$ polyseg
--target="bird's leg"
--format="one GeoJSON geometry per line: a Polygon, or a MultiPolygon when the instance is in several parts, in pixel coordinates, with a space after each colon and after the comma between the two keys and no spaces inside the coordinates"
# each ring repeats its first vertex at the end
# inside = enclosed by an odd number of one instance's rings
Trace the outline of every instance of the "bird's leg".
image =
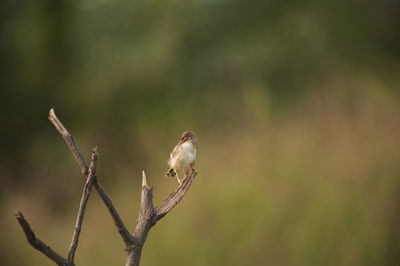
{"type": "Polygon", "coordinates": [[[175,171],[177,180],[179,184],[180,185],[181,185],[183,181],[179,178],[178,173],[179,172],[175,171]]]}

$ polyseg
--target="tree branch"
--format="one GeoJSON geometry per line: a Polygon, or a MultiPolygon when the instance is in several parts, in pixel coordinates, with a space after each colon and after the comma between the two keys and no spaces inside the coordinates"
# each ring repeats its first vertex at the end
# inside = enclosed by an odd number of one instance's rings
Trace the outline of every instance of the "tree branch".
{"type": "Polygon", "coordinates": [[[197,174],[194,169],[195,168],[190,168],[188,172],[187,172],[183,181],[180,186],[165,199],[156,209],[156,217],[155,217],[157,221],[163,217],[171,210],[176,206],[186,193],[190,187],[194,179],[197,174]]]}
{"type": "Polygon", "coordinates": [[[67,145],[71,151],[75,159],[78,163],[82,172],[86,177],[88,173],[88,166],[84,158],[79,149],[72,136],[63,125],[56,115],[53,108],[51,108],[49,112],[49,114],[48,118],[50,121],[55,127],[60,134],[61,134],[67,145]]]}
{"type": "Polygon", "coordinates": [[[61,135],[70,149],[82,172],[87,178],[82,194],[81,200],[74,231],[69,250],[68,259],[64,258],[50,248],[37,238],[35,236],[28,223],[20,212],[15,215],[26,236],[30,244],[35,248],[43,253],[59,265],[73,266],[75,253],[77,248],[85,211],[93,184],[96,190],[99,194],[110,213],[113,220],[126,246],[126,266],[138,266],[140,261],[142,249],[145,241],[150,230],[156,223],[175,207],[188,191],[197,174],[194,169],[192,164],[186,173],[182,183],[157,207],[154,207],[153,202],[152,188],[147,184],[147,180],[144,170],[142,176],[141,202],[139,215],[136,227],[133,235],[131,235],[125,226],[109,196],[99,182],[96,176],[97,148],[93,149],[90,167],[87,164],[72,136],[57,117],[52,108],[49,113],[49,119],[61,135]]]}
{"type": "Polygon", "coordinates": [[[155,223],[154,217],[155,213],[155,209],[153,206],[152,197],[152,188],[147,185],[147,182],[145,173],[143,170],[142,175],[141,203],[139,215],[137,223],[133,237],[135,241],[127,249],[127,254],[126,265],[139,265],[142,250],[144,243],[151,228],[155,223]]]}
{"type": "MultiPolygon", "coordinates": [[[[87,164],[78,147],[72,136],[68,131],[63,125],[56,115],[53,108],[49,111],[49,117],[50,122],[54,125],[65,141],[67,145],[71,151],[75,159],[78,163],[81,169],[82,173],[86,176],[88,175],[88,169],[87,164]]],[[[133,237],[126,228],[116,209],[113,204],[111,199],[98,181],[96,177],[94,179],[94,185],[96,190],[99,194],[110,213],[112,217],[120,235],[127,246],[133,242],[133,237]]]]}
{"type": "Polygon", "coordinates": [[[26,236],[27,240],[33,247],[41,252],[58,265],[66,266],[64,265],[71,266],[75,264],[71,261],[69,261],[63,257],[53,250],[39,239],[36,237],[29,224],[27,220],[26,220],[21,212],[18,212],[15,216],[24,232],[26,236]]]}
{"type": "Polygon", "coordinates": [[[99,194],[104,203],[108,209],[111,215],[118,230],[118,231],[127,247],[133,243],[133,237],[126,228],[115,207],[114,206],[112,201],[104,189],[95,177],[94,184],[96,190],[99,194]]]}
{"type": "Polygon", "coordinates": [[[98,157],[97,147],[95,147],[92,152],[91,162],[90,164],[88,176],[84,187],[81,199],[77,218],[75,228],[71,242],[69,251],[68,255],[68,259],[70,262],[74,262],[74,258],[75,254],[77,248],[83,220],[86,207],[88,201],[95,176],[96,172],[97,157],[98,157]]]}
{"type": "Polygon", "coordinates": [[[148,186],[145,173],[143,170],[142,178],[141,206],[137,224],[135,230],[133,237],[134,237],[134,242],[127,249],[126,266],[138,266],[140,262],[141,254],[144,243],[150,230],[156,223],[156,222],[162,218],[177,205],[186,193],[194,180],[194,177],[197,175],[192,166],[185,175],[184,179],[180,186],[173,192],[161,203],[159,207],[154,208],[152,199],[153,197],[152,192],[152,188],[148,186]]]}

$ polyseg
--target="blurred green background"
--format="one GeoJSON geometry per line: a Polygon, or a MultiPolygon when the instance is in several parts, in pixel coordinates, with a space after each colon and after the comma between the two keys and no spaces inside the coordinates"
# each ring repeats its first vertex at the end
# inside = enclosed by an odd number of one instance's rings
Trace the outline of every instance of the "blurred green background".
{"type": "MultiPolygon", "coordinates": [[[[289,1],[199,0],[195,1],[53,0],[19,1],[0,1],[0,142],[0,203],[2,235],[0,245],[0,265],[54,265],[51,261],[29,246],[14,217],[17,210],[22,211],[39,237],[63,255],[67,254],[84,180],[77,165],[62,139],[47,119],[48,110],[53,107],[61,120],[74,136],[87,159],[96,144],[99,149],[98,175],[131,232],[136,224],[139,204],[141,170],[146,170],[149,182],[154,188],[154,201],[157,206],[176,186],[176,180],[164,177],[169,154],[183,130],[192,129],[198,134],[197,178],[183,201],[150,231],[142,256],[143,265],[400,265],[400,260],[400,30],[400,0],[328,1],[304,0],[289,1]]],[[[76,265],[124,265],[124,246],[97,192],[90,198],[76,257],[76,265]]]]}

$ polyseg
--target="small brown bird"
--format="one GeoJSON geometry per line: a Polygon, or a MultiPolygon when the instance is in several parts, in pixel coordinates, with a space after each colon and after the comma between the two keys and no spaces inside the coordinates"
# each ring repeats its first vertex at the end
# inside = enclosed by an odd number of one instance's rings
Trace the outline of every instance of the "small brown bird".
{"type": "Polygon", "coordinates": [[[194,145],[197,140],[196,134],[192,131],[184,131],[178,143],[170,154],[170,157],[168,163],[170,167],[166,174],[168,176],[172,176],[173,178],[175,175],[180,185],[182,181],[178,176],[178,170],[186,170],[189,166],[193,166],[194,162],[195,162],[196,158],[197,151],[194,145]]]}

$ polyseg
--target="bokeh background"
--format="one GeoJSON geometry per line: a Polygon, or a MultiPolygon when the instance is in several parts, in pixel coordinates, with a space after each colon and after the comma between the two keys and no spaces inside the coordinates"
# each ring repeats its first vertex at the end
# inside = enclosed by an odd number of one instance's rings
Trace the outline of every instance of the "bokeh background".
{"type": "MultiPolygon", "coordinates": [[[[0,1],[0,142],[0,202],[1,220],[0,265],[53,265],[51,261],[29,246],[13,215],[18,211],[22,211],[39,237],[63,255],[67,253],[84,180],[77,165],[62,139],[46,118],[52,107],[73,135],[87,159],[96,144],[99,149],[98,175],[130,230],[135,227],[139,206],[141,170],[146,170],[150,185],[154,187],[154,200],[157,205],[176,187],[176,180],[164,177],[168,155],[184,129],[192,129],[199,135],[197,167],[198,177],[183,201],[150,231],[142,256],[142,265],[399,265],[400,261],[400,20],[400,0],[328,1],[307,0],[285,1],[205,0],[188,1],[59,0],[15,1],[0,1]]],[[[76,257],[76,265],[124,265],[124,246],[105,207],[95,191],[90,198],[76,257]]]]}

